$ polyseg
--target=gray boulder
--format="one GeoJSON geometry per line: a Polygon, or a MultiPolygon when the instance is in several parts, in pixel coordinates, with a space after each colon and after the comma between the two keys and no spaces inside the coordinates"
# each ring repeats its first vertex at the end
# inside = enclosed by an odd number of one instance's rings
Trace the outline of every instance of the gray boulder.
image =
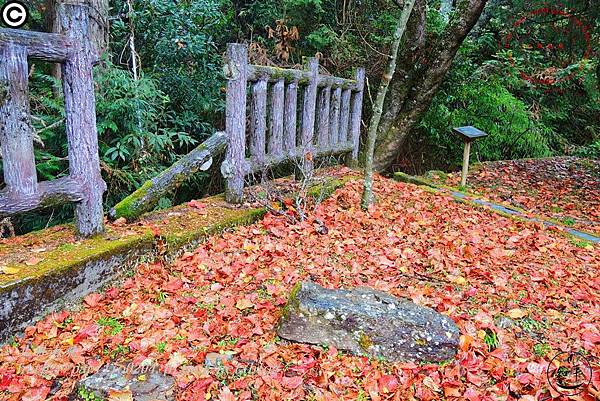
{"type": "Polygon", "coordinates": [[[459,344],[460,330],[449,317],[440,314],[430,308],[417,305],[409,300],[395,297],[383,292],[363,287],[350,290],[330,290],[310,282],[303,282],[296,285],[291,294],[277,329],[279,336],[288,340],[312,344],[327,345],[359,355],[382,357],[389,361],[412,361],[439,362],[447,360],[455,356],[459,344]]]}

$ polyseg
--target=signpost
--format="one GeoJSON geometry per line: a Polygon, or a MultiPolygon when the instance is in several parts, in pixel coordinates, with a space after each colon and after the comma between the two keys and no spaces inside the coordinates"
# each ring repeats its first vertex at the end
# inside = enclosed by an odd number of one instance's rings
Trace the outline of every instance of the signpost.
{"type": "Polygon", "coordinates": [[[463,127],[454,128],[453,132],[458,135],[463,139],[464,145],[463,162],[462,166],[461,185],[463,188],[466,184],[466,180],[468,171],[470,154],[470,148],[471,142],[478,138],[486,137],[488,134],[472,126],[465,126],[463,127]]]}

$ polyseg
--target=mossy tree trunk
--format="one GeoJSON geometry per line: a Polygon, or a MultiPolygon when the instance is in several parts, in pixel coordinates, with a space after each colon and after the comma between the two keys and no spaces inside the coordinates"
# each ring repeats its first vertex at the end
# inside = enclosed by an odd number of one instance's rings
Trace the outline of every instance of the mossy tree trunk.
{"type": "Polygon", "coordinates": [[[425,30],[427,6],[427,0],[417,0],[410,18],[404,40],[405,45],[399,54],[395,73],[389,87],[389,94],[386,98],[377,135],[374,160],[374,169],[387,172],[393,168],[400,150],[409,133],[415,128],[426,111],[450,67],[459,48],[466,37],[476,24],[488,0],[458,0],[451,14],[449,22],[441,33],[430,39],[425,30]]]}
{"type": "Polygon", "coordinates": [[[401,41],[407,26],[408,20],[413,9],[416,0],[405,0],[401,14],[395,29],[394,38],[391,49],[392,50],[387,68],[383,75],[380,83],[369,126],[367,140],[365,156],[365,171],[364,190],[362,200],[362,205],[363,209],[367,209],[374,201],[373,188],[373,157],[378,128],[382,113],[385,99],[391,79],[392,80],[396,67],[396,62],[401,41]]]}
{"type": "Polygon", "coordinates": [[[161,198],[178,187],[188,178],[198,170],[207,170],[211,166],[213,158],[223,153],[226,147],[226,136],[224,132],[217,132],[187,155],[152,179],[147,181],[138,189],[120,202],[111,209],[108,216],[112,219],[123,217],[129,220],[134,220],[142,214],[154,209],[161,198]]]}

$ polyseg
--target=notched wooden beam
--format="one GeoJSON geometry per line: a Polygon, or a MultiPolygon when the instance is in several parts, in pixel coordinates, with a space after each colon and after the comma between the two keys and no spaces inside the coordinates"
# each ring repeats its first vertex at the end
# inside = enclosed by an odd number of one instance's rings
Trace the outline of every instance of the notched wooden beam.
{"type": "MultiPolygon", "coordinates": [[[[311,72],[306,70],[286,69],[269,66],[249,65],[248,68],[248,81],[255,81],[263,79],[269,82],[276,82],[283,78],[287,82],[292,82],[297,81],[300,85],[307,85],[311,78],[311,72]]],[[[356,80],[336,77],[328,75],[319,74],[317,78],[317,87],[326,87],[330,86],[334,88],[350,89],[355,91],[358,90],[358,84],[356,80]]]]}
{"type": "Polygon", "coordinates": [[[58,206],[73,202],[80,202],[84,197],[80,183],[69,177],[64,177],[59,179],[51,181],[45,181],[38,184],[37,190],[34,194],[26,195],[11,193],[8,188],[0,191],[0,217],[8,216],[50,206],[58,206]]]}
{"type": "Polygon", "coordinates": [[[29,57],[52,62],[63,62],[68,59],[74,47],[70,40],[65,36],[60,34],[30,31],[15,29],[6,29],[0,28],[0,49],[10,43],[27,48],[27,53],[29,57]]]}

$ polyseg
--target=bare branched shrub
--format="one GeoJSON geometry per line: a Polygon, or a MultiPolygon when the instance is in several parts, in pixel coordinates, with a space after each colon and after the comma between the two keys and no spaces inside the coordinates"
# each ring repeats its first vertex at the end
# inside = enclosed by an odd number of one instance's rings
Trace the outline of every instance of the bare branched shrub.
{"type": "Polygon", "coordinates": [[[315,160],[307,160],[303,158],[296,158],[286,167],[295,171],[296,180],[292,182],[284,182],[273,179],[276,175],[276,168],[268,167],[249,176],[245,185],[249,186],[253,184],[260,183],[259,189],[248,191],[247,195],[249,201],[264,207],[273,214],[283,216],[292,224],[302,221],[308,221],[325,198],[327,194],[327,188],[328,176],[319,175],[319,170],[333,164],[339,164],[340,160],[333,155],[315,160]],[[314,168],[307,168],[310,163],[314,164],[314,168]]]}

